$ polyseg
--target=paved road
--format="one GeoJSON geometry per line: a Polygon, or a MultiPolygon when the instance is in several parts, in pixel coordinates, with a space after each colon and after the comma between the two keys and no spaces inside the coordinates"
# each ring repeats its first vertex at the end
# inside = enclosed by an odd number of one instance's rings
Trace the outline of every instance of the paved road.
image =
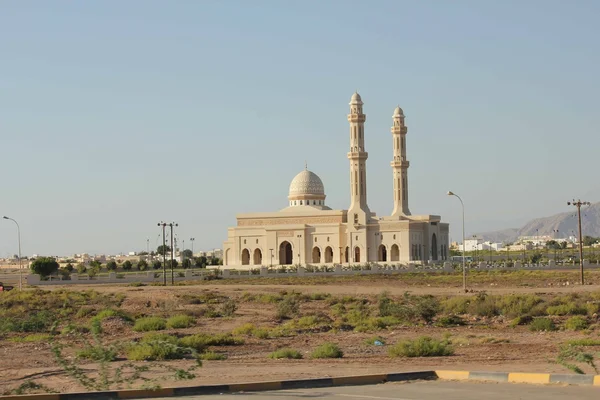
{"type": "MultiPolygon", "coordinates": [[[[566,399],[589,400],[596,400],[600,398],[600,387],[595,387],[547,385],[534,385],[499,383],[472,383],[431,381],[433,382],[392,383],[364,386],[354,386],[314,389],[305,389],[242,393],[186,397],[181,399],[200,400],[240,400],[244,399],[259,400],[283,400],[306,399],[331,400],[476,400],[562,400],[566,399]]],[[[164,398],[158,400],[172,400],[172,398],[164,398]]]]}

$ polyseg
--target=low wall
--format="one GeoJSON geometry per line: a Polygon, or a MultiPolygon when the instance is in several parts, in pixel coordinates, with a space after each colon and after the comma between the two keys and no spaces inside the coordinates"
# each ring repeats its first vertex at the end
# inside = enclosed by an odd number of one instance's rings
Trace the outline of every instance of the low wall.
{"type": "MultiPolygon", "coordinates": [[[[393,275],[405,273],[448,273],[461,271],[463,266],[459,263],[444,262],[446,263],[435,265],[399,264],[393,265],[383,264],[346,265],[332,264],[326,265],[290,267],[262,267],[238,269],[228,267],[224,269],[218,268],[197,270],[186,270],[182,273],[176,272],[172,281],[179,282],[209,279],[218,276],[225,279],[270,277],[337,276],[368,275],[393,275]]],[[[135,273],[121,274],[111,272],[107,275],[91,277],[87,275],[71,274],[70,279],[63,279],[59,277],[50,277],[46,280],[41,280],[39,275],[31,274],[27,276],[27,284],[32,285],[61,285],[84,284],[122,284],[139,282],[144,283],[159,283],[164,281],[163,272],[153,271],[135,273]]],[[[484,262],[467,265],[468,270],[475,271],[504,271],[527,270],[579,270],[579,264],[557,265],[552,260],[547,264],[523,264],[516,262],[510,266],[504,263],[500,264],[488,264],[484,262]]],[[[589,269],[595,269],[600,268],[599,264],[590,264],[584,261],[584,266],[589,269]]],[[[166,277],[167,282],[171,282],[171,272],[167,270],[166,277]]]]}

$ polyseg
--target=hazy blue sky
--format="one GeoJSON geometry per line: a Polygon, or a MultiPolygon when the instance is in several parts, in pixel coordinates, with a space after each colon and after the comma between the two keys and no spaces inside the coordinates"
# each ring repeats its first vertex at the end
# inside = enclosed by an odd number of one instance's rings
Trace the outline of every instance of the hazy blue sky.
{"type": "MultiPolygon", "coordinates": [[[[21,222],[24,254],[53,254],[119,252],[144,249],[148,238],[154,248],[160,219],[178,221],[180,238],[196,237],[195,250],[220,247],[238,212],[273,211],[287,206],[288,184],[305,163],[324,180],[328,205],[337,210],[349,206],[347,103],[356,88],[365,102],[369,207],[381,216],[392,212],[391,170],[392,144],[390,130],[393,108],[399,104],[407,114],[410,204],[412,213],[439,214],[451,224],[452,240],[460,238],[460,203],[444,194],[450,189],[463,196],[467,210],[467,233],[517,226],[532,218],[569,210],[565,202],[575,196],[590,201],[600,200],[598,177],[600,86],[600,1],[570,1],[289,1],[46,1],[0,1],[0,134],[2,190],[0,212],[21,222]]],[[[16,253],[15,226],[0,220],[0,257],[16,253]]]]}

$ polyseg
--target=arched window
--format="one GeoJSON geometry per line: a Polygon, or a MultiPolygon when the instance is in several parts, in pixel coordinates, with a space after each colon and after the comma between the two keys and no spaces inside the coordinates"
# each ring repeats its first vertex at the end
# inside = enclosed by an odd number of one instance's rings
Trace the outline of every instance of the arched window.
{"type": "Polygon", "coordinates": [[[321,252],[319,248],[315,246],[312,251],[312,262],[315,263],[321,263],[321,252]]]}
{"type": "Polygon", "coordinates": [[[325,250],[325,263],[332,263],[333,261],[333,250],[329,245],[325,250]]]}
{"type": "Polygon", "coordinates": [[[242,265],[249,265],[250,263],[250,253],[248,249],[243,249],[241,256],[242,265]]]}
{"type": "Polygon", "coordinates": [[[262,263],[262,254],[261,250],[257,248],[257,249],[254,250],[253,260],[253,264],[256,265],[261,265],[262,263]]]}

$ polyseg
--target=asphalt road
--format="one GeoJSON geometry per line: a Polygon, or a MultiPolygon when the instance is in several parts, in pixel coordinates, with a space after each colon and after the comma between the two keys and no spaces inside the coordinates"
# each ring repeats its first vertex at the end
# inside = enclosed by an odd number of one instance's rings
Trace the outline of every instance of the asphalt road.
{"type": "MultiPolygon", "coordinates": [[[[389,383],[377,385],[336,387],[332,388],[285,390],[278,391],[256,392],[185,397],[181,399],[200,400],[240,400],[244,399],[259,400],[283,400],[306,399],[329,400],[471,400],[562,400],[566,399],[589,400],[596,400],[600,398],[600,387],[549,385],[535,385],[500,383],[470,383],[431,381],[429,382],[399,383],[389,383]]],[[[161,400],[171,400],[174,398],[162,398],[161,400]]]]}

